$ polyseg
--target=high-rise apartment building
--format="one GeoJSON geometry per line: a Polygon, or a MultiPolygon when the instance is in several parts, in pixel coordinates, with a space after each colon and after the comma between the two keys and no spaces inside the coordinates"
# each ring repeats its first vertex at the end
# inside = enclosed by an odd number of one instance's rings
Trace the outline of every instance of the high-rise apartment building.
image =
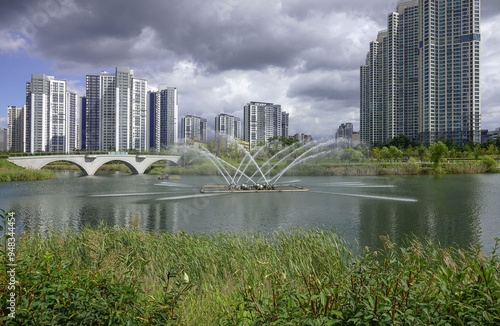
{"type": "Polygon", "coordinates": [[[66,93],[66,104],[68,108],[68,116],[66,122],[66,129],[68,133],[66,139],[65,137],[65,142],[64,146],[70,151],[74,151],[78,149],[78,130],[77,123],[78,101],[78,97],[76,92],[68,91],[66,93]]]}
{"type": "Polygon", "coordinates": [[[282,133],[282,116],[281,105],[276,104],[272,104],[265,107],[265,142],[270,138],[277,137],[281,137],[282,133]]]}
{"type": "Polygon", "coordinates": [[[178,101],[177,88],[168,86],[160,84],[157,92],[148,92],[150,123],[150,147],[154,148],[157,151],[168,148],[170,148],[171,144],[178,142],[178,101]]]}
{"type": "Polygon", "coordinates": [[[282,116],[281,105],[271,103],[259,102],[249,102],[244,108],[244,114],[243,118],[244,122],[244,139],[242,140],[249,142],[250,148],[257,146],[261,142],[266,142],[269,138],[282,136],[282,116]]]}
{"type": "Polygon", "coordinates": [[[234,117],[234,116],[223,113],[221,113],[215,117],[215,134],[216,138],[218,138],[222,136],[227,136],[234,137],[235,135],[234,126],[235,128],[234,117]]]}
{"type": "Polygon", "coordinates": [[[132,78],[131,119],[131,128],[130,132],[131,142],[131,148],[143,151],[149,150],[148,128],[147,85],[147,81],[144,79],[136,78],[132,78]]]}
{"type": "Polygon", "coordinates": [[[351,139],[352,138],[353,130],[353,124],[351,123],[342,123],[337,130],[335,137],[336,139],[340,139],[342,138],[347,139],[351,139]]]}
{"type": "Polygon", "coordinates": [[[337,130],[335,135],[335,139],[336,139],[338,144],[344,144],[352,146],[353,144],[353,138],[354,132],[352,123],[342,123],[337,130]]]}
{"type": "Polygon", "coordinates": [[[209,139],[207,137],[207,119],[201,118],[200,119],[200,140],[205,140],[209,139]]]}
{"type": "Polygon", "coordinates": [[[86,121],[87,117],[86,112],[87,112],[86,107],[86,96],[81,96],[79,99],[79,105],[80,111],[79,109],[78,126],[78,144],[77,148],[85,150],[87,145],[86,140],[86,128],[87,126],[86,121]]]}
{"type": "Polygon", "coordinates": [[[76,143],[72,142],[76,139],[76,114],[77,106],[75,93],[66,91],[66,81],[56,79],[52,76],[48,76],[44,74],[33,74],[31,81],[27,82],[26,89],[26,97],[25,152],[43,151],[58,152],[66,152],[73,151],[76,147],[76,143]]]}
{"type": "Polygon", "coordinates": [[[241,139],[242,137],[242,128],[241,119],[238,117],[234,117],[234,137],[237,139],[241,139]]]}
{"type": "Polygon", "coordinates": [[[289,136],[289,113],[283,111],[282,114],[282,120],[281,118],[282,128],[281,135],[284,137],[288,138],[289,136]]]}
{"type": "Polygon", "coordinates": [[[217,115],[215,119],[215,132],[216,138],[223,136],[229,136],[237,139],[241,139],[241,119],[225,113],[220,113],[222,114],[217,115]]]}
{"type": "Polygon", "coordinates": [[[134,77],[134,72],[128,67],[117,67],[115,73],[109,73],[104,71],[99,74],[87,74],[86,79],[86,119],[85,134],[86,150],[122,150],[135,149],[141,151],[148,149],[147,125],[148,121],[147,98],[147,80],[134,77]]]}
{"type": "Polygon", "coordinates": [[[202,140],[206,140],[206,126],[207,120],[193,115],[187,115],[181,119],[181,139],[186,142],[192,139],[202,140]]]}
{"type": "Polygon", "coordinates": [[[24,151],[24,144],[25,134],[24,132],[26,123],[25,118],[26,104],[21,107],[22,108],[14,106],[8,106],[7,131],[8,131],[7,140],[7,150],[20,151],[24,151]]]}
{"type": "Polygon", "coordinates": [[[7,145],[8,143],[8,130],[4,128],[0,128],[0,151],[7,151],[8,149],[7,145]]]}
{"type": "Polygon", "coordinates": [[[379,33],[376,41],[371,42],[365,64],[360,69],[360,124],[361,142],[370,144],[384,142],[401,134],[428,144],[434,142],[442,137],[453,140],[458,144],[479,143],[481,119],[480,114],[479,63],[480,49],[480,0],[410,0],[398,2],[396,11],[388,14],[387,29],[379,33]]]}

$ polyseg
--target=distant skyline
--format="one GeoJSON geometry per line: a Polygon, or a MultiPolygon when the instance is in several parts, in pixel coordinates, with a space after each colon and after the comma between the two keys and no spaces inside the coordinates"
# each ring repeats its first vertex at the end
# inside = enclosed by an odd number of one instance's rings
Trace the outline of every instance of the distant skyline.
{"type": "MultiPolygon", "coordinates": [[[[33,73],[43,73],[68,81],[68,89],[85,95],[85,74],[113,71],[118,66],[131,66],[137,77],[146,78],[152,90],[159,84],[177,87],[179,94],[179,118],[191,114],[209,119],[209,134],[213,134],[212,118],[222,112],[239,117],[243,116],[243,106],[250,101],[281,103],[283,110],[290,113],[290,135],[297,133],[311,134],[315,139],[334,138],[339,124],[350,122],[359,130],[359,68],[364,62],[369,42],[376,39],[378,31],[385,28],[387,13],[396,10],[397,1],[371,0],[332,1],[328,0],[295,1],[259,0],[255,1],[229,0],[209,1],[195,0],[162,2],[152,1],[97,1],[49,0],[25,1],[8,0],[0,2],[0,127],[6,127],[7,105],[22,106],[25,102],[25,88],[33,73]]],[[[500,127],[500,36],[500,1],[482,0],[481,57],[482,128],[491,130],[500,127]]]]}

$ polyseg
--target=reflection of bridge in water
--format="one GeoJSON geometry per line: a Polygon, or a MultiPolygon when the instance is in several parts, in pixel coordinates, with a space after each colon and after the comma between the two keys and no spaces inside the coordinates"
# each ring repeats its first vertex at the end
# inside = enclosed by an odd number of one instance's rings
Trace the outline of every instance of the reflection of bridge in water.
{"type": "Polygon", "coordinates": [[[94,175],[97,170],[104,164],[113,161],[123,162],[134,174],[143,174],[148,167],[152,164],[159,161],[170,161],[177,164],[181,156],[161,155],[154,155],[119,153],[109,153],[107,154],[46,154],[22,156],[11,156],[7,159],[13,163],[22,167],[34,169],[40,169],[46,165],[53,162],[62,161],[73,163],[79,167],[85,175],[94,175]]]}

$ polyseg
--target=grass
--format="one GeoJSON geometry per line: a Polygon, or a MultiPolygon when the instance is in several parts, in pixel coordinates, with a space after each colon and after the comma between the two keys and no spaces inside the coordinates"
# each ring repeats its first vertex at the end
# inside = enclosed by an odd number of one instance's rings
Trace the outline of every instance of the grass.
{"type": "MultiPolygon", "coordinates": [[[[121,324],[140,325],[155,324],[188,325],[383,325],[464,324],[493,325],[500,323],[500,264],[496,250],[486,258],[479,248],[441,248],[431,243],[412,238],[398,246],[382,236],[381,249],[365,248],[362,252],[354,253],[348,243],[332,231],[298,229],[290,231],[279,230],[269,234],[255,233],[220,233],[191,235],[183,232],[167,233],[148,233],[136,228],[140,221],[133,220],[130,228],[86,227],[79,231],[55,231],[44,235],[24,234],[16,240],[18,295],[16,307],[18,323],[29,324],[35,319],[38,325],[59,324],[121,324]]],[[[0,302],[5,302],[7,278],[0,278],[0,302]]],[[[6,316],[0,318],[0,325],[9,323],[6,316]]]]}
{"type": "Polygon", "coordinates": [[[54,172],[45,170],[41,170],[27,169],[20,167],[10,162],[5,159],[0,159],[0,182],[24,181],[39,180],[53,179],[55,176],[54,172]]]}

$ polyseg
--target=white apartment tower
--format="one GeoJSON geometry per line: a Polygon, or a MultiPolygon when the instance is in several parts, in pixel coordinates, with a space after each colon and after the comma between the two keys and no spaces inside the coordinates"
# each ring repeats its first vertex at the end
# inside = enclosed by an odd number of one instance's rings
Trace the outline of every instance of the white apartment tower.
{"type": "Polygon", "coordinates": [[[141,151],[146,151],[149,149],[148,132],[148,118],[147,95],[147,81],[144,79],[136,78],[132,78],[132,82],[131,117],[131,128],[130,132],[131,142],[131,148],[141,151]]]}
{"type": "Polygon", "coordinates": [[[281,135],[284,137],[288,138],[289,136],[289,113],[288,113],[284,111],[282,113],[282,117],[281,121],[282,125],[282,130],[281,135]]]}
{"type": "Polygon", "coordinates": [[[86,149],[91,150],[125,150],[132,149],[143,151],[148,150],[148,134],[147,85],[146,79],[136,78],[133,71],[128,67],[117,67],[114,73],[104,71],[99,74],[87,74],[86,79],[86,124],[85,129],[86,149]]]}
{"type": "Polygon", "coordinates": [[[368,144],[381,143],[401,134],[413,139],[417,139],[427,144],[434,142],[441,138],[452,139],[458,144],[480,143],[480,100],[479,77],[480,33],[480,0],[410,0],[398,2],[396,11],[388,14],[387,29],[379,33],[376,41],[371,42],[365,64],[360,69],[360,127],[361,141],[368,144]]]}
{"type": "Polygon", "coordinates": [[[188,142],[192,139],[202,140],[206,140],[206,124],[207,120],[193,115],[187,115],[181,119],[181,138],[184,142],[188,142]]]}
{"type": "Polygon", "coordinates": [[[426,0],[419,2],[419,27],[418,31],[419,43],[418,71],[420,112],[418,121],[420,138],[426,143],[433,142],[442,137],[455,140],[456,144],[480,143],[481,118],[480,103],[480,0],[426,0]]]}
{"type": "Polygon", "coordinates": [[[241,119],[238,117],[234,117],[234,137],[237,139],[241,139],[242,137],[242,128],[241,119]]]}
{"type": "Polygon", "coordinates": [[[269,138],[282,136],[282,114],[281,105],[263,102],[249,102],[244,108],[244,114],[243,118],[244,122],[244,139],[242,140],[249,142],[250,149],[256,146],[261,142],[266,142],[269,138]]]}
{"type": "Polygon", "coordinates": [[[235,121],[234,116],[223,113],[220,114],[215,117],[215,132],[216,138],[218,138],[222,136],[226,136],[235,137],[235,130],[234,132],[235,121]]]}
{"type": "Polygon", "coordinates": [[[150,121],[150,147],[157,151],[164,149],[170,148],[172,144],[178,142],[178,95],[176,87],[167,87],[166,85],[160,84],[157,92],[149,92],[148,94],[150,121]]]}
{"type": "Polygon", "coordinates": [[[24,151],[24,144],[25,134],[24,132],[26,123],[25,118],[26,104],[21,107],[22,108],[14,106],[8,106],[8,114],[7,129],[8,133],[7,138],[7,150],[20,151],[24,151]]]}
{"type": "Polygon", "coordinates": [[[76,100],[72,101],[72,95],[69,95],[66,86],[66,81],[56,79],[52,76],[48,76],[44,74],[33,74],[30,82],[27,82],[26,91],[26,120],[25,129],[26,135],[25,152],[45,151],[56,152],[66,152],[73,151],[76,147],[76,143],[72,144],[71,140],[76,138],[76,100]]]}

